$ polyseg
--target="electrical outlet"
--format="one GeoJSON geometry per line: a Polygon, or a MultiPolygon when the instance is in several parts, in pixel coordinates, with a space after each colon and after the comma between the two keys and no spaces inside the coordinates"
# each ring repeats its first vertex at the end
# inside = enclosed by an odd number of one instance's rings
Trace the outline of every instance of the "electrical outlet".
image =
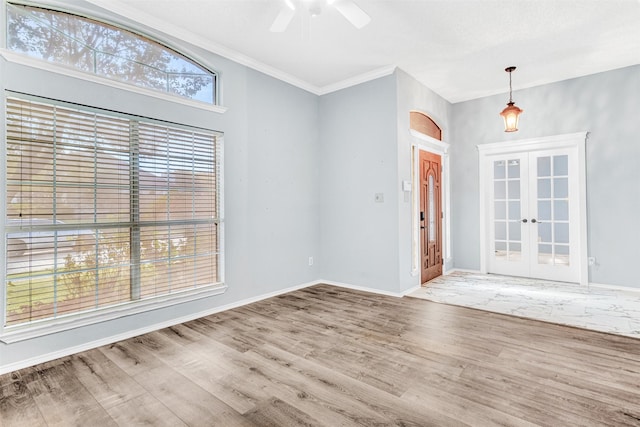
{"type": "Polygon", "coordinates": [[[374,198],[375,202],[379,203],[383,203],[384,201],[384,194],[382,193],[376,193],[374,198]]]}
{"type": "Polygon", "coordinates": [[[313,257],[311,255],[308,260],[308,265],[311,266],[313,265],[314,261],[313,257]]]}
{"type": "Polygon", "coordinates": [[[596,263],[596,258],[594,257],[588,257],[588,266],[594,266],[596,263]]]}

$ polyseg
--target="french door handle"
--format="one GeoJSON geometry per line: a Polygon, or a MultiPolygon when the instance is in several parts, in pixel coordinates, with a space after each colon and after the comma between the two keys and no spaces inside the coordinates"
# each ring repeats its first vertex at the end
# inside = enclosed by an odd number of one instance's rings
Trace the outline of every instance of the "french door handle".
{"type": "Polygon", "coordinates": [[[537,221],[534,217],[532,220],[531,218],[531,223],[536,223],[537,221]]]}
{"type": "Polygon", "coordinates": [[[522,220],[523,223],[527,223],[529,221],[526,219],[527,218],[523,219],[522,220]]]}

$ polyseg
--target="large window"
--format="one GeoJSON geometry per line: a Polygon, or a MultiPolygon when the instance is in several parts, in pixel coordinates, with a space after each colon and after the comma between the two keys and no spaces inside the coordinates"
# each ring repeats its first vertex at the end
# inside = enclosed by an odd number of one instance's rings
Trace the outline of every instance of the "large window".
{"type": "Polygon", "coordinates": [[[217,104],[216,84],[216,74],[195,63],[182,55],[156,42],[126,30],[100,22],[75,15],[29,6],[7,4],[7,48],[16,52],[47,61],[75,68],[82,71],[125,82],[141,87],[173,94],[211,104],[217,104]]]}
{"type": "Polygon", "coordinates": [[[5,330],[84,313],[90,314],[115,305],[139,304],[178,294],[222,287],[220,249],[220,135],[214,132],[159,122],[143,118],[25,97],[8,97],[6,104],[6,133],[5,304],[5,330]]]}

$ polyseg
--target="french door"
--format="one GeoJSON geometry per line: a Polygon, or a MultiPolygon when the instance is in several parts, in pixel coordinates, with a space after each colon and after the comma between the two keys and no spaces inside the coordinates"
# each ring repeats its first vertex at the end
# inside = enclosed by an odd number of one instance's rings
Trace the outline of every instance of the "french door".
{"type": "Polygon", "coordinates": [[[492,273],[573,282],[583,282],[585,249],[584,234],[585,226],[580,176],[584,166],[580,162],[580,151],[573,147],[567,147],[516,151],[512,148],[506,153],[497,153],[483,157],[486,223],[486,271],[492,273]]]}

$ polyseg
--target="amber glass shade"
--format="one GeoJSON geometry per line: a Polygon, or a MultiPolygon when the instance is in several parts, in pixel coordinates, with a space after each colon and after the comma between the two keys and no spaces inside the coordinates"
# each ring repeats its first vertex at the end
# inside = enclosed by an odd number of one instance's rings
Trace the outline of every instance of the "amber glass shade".
{"type": "Polygon", "coordinates": [[[516,106],[515,106],[513,102],[509,102],[504,110],[499,114],[504,118],[505,132],[513,132],[518,130],[518,125],[519,117],[523,110],[516,106]]]}

